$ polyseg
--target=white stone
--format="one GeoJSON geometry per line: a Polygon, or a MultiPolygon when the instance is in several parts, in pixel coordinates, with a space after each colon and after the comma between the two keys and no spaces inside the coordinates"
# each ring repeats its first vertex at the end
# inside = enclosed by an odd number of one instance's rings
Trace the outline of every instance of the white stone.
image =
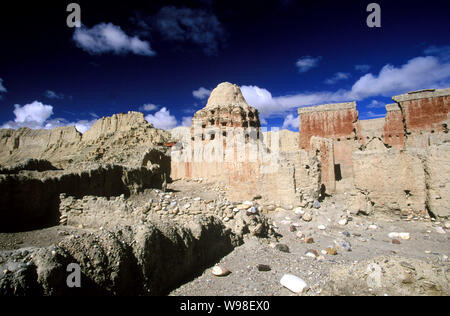
{"type": "Polygon", "coordinates": [[[399,233],[397,232],[392,232],[388,234],[388,237],[391,238],[399,238],[399,233]]]}
{"type": "Polygon", "coordinates": [[[291,221],[287,220],[282,220],[280,223],[284,225],[288,225],[291,224],[291,221]]]}
{"type": "Polygon", "coordinates": [[[339,226],[340,225],[345,226],[347,223],[347,219],[345,218],[338,221],[339,226]]]}
{"type": "Polygon", "coordinates": [[[189,209],[191,205],[189,203],[184,206],[186,208],[184,209],[189,209]]]}
{"type": "Polygon", "coordinates": [[[200,199],[200,197],[196,197],[195,196],[194,201],[199,201],[200,199]]]}
{"type": "Polygon", "coordinates": [[[306,282],[302,279],[301,278],[291,274],[284,274],[280,281],[281,285],[282,285],[291,291],[299,294],[303,292],[304,290],[308,288],[308,286],[306,282]]]}
{"type": "Polygon", "coordinates": [[[371,224],[373,225],[369,225],[369,229],[377,229],[378,228],[377,225],[371,224]]]}
{"type": "Polygon", "coordinates": [[[294,213],[297,215],[301,215],[300,216],[304,214],[304,212],[302,208],[300,207],[294,209],[294,213]]]}
{"type": "Polygon", "coordinates": [[[399,233],[399,237],[404,240],[409,240],[410,238],[410,233],[402,232],[403,233],[399,233]]]}
{"type": "Polygon", "coordinates": [[[327,229],[326,228],[326,226],[324,225],[320,225],[319,224],[318,229],[323,230],[327,229]]]}
{"type": "Polygon", "coordinates": [[[212,274],[216,276],[225,276],[229,274],[231,272],[228,269],[220,266],[214,266],[211,271],[212,274]]]}

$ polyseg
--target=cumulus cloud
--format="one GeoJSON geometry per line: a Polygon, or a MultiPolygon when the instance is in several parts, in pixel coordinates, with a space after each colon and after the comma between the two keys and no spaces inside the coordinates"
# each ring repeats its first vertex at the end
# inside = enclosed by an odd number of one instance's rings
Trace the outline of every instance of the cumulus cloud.
{"type": "Polygon", "coordinates": [[[167,130],[167,129],[171,129],[176,127],[177,125],[177,121],[175,117],[175,116],[170,115],[170,111],[165,107],[164,107],[154,114],[148,114],[145,118],[149,123],[153,124],[154,127],[167,130]]]}
{"type": "MultiPolygon", "coordinates": [[[[388,64],[383,67],[378,74],[369,73],[361,77],[353,84],[352,88],[347,90],[343,89],[335,91],[328,90],[313,92],[304,92],[296,94],[278,96],[274,97],[271,92],[264,88],[249,85],[241,87],[241,90],[248,103],[258,109],[262,118],[285,115],[291,110],[299,107],[316,105],[320,104],[338,102],[359,101],[371,97],[377,97],[381,96],[390,97],[399,94],[420,89],[431,88],[446,88],[450,86],[450,63],[446,63],[434,56],[428,56],[413,58],[403,65],[397,67],[388,64]]],[[[372,103],[373,109],[378,104],[372,103]]],[[[369,116],[374,113],[368,113],[369,116]]]]}
{"type": "Polygon", "coordinates": [[[45,93],[44,93],[47,98],[52,99],[64,99],[64,97],[65,97],[63,93],[57,93],[51,90],[46,90],[45,93]]]}
{"type": "Polygon", "coordinates": [[[152,104],[148,103],[150,104],[145,104],[140,107],[139,106],[139,111],[144,111],[148,112],[153,111],[159,108],[159,106],[158,105],[152,104]]]}
{"type": "Polygon", "coordinates": [[[363,65],[355,65],[355,70],[356,70],[362,73],[366,73],[370,70],[371,66],[366,64],[361,64],[363,65]]]}
{"type": "Polygon", "coordinates": [[[296,65],[299,70],[300,73],[303,73],[308,71],[313,68],[318,66],[318,64],[322,57],[320,56],[318,57],[305,56],[301,57],[297,60],[296,65]]]}
{"type": "Polygon", "coordinates": [[[285,129],[290,127],[295,130],[297,130],[299,127],[299,116],[295,116],[291,114],[290,114],[288,115],[287,115],[283,123],[283,124],[282,128],[285,129]]]}
{"type": "Polygon", "coordinates": [[[414,90],[428,88],[439,88],[448,86],[450,82],[450,63],[441,63],[436,57],[431,56],[417,57],[410,60],[405,64],[399,67],[394,66],[389,64],[384,66],[377,76],[370,73],[363,76],[353,85],[351,92],[355,99],[363,99],[367,97],[380,95],[389,97],[397,93],[402,93],[414,90]]]}
{"type": "Polygon", "coordinates": [[[192,93],[194,97],[198,99],[203,100],[207,98],[208,98],[211,93],[211,90],[207,89],[203,87],[201,87],[198,89],[193,91],[192,93]]]}
{"type": "Polygon", "coordinates": [[[167,40],[179,42],[190,42],[195,44],[201,46],[206,55],[216,55],[225,36],[225,31],[222,25],[216,16],[212,13],[202,9],[180,8],[173,6],[167,6],[160,9],[156,17],[155,26],[167,40]]]}
{"type": "Polygon", "coordinates": [[[69,126],[75,126],[78,131],[82,133],[89,129],[96,120],[97,119],[89,120],[80,120],[76,122],[70,122],[63,118],[50,118],[53,114],[53,106],[44,104],[38,101],[33,102],[23,106],[16,104],[13,112],[15,116],[14,121],[9,121],[3,124],[0,128],[19,129],[17,128],[27,127],[33,129],[51,129],[56,127],[69,126]]]}
{"type": "MultiPolygon", "coordinates": [[[[84,133],[88,130],[89,130],[92,125],[98,120],[96,119],[92,119],[94,120],[80,120],[75,123],[75,127],[79,132],[83,134],[84,133]]],[[[73,125],[74,124],[69,124],[69,125],[73,125]]]]}
{"type": "Polygon", "coordinates": [[[326,80],[325,81],[326,84],[331,84],[329,85],[335,84],[340,81],[349,79],[351,77],[350,73],[338,72],[337,72],[330,78],[329,78],[326,80]]]}
{"type": "Polygon", "coordinates": [[[351,99],[349,92],[344,90],[340,90],[335,92],[326,91],[316,92],[306,92],[297,94],[274,97],[272,95],[268,90],[257,86],[242,86],[241,89],[244,97],[248,103],[258,109],[262,118],[266,118],[272,116],[280,116],[284,115],[289,111],[295,108],[310,105],[314,105],[323,103],[347,101],[351,99]]]}
{"type": "Polygon", "coordinates": [[[48,119],[53,113],[53,107],[50,105],[45,105],[38,101],[33,101],[35,102],[21,106],[17,104],[15,105],[15,109],[13,112],[16,117],[14,121],[17,123],[27,124],[28,123],[36,123],[40,125],[48,119]]]}
{"type": "Polygon", "coordinates": [[[91,54],[97,54],[112,53],[120,55],[123,54],[132,53],[137,55],[152,56],[156,54],[151,48],[150,43],[142,40],[136,36],[132,37],[127,35],[120,27],[110,23],[101,23],[89,28],[83,26],[74,30],[73,39],[78,47],[91,54]]]}
{"type": "Polygon", "coordinates": [[[0,92],[7,92],[7,90],[4,86],[3,84],[3,80],[4,79],[0,78],[0,92]]]}

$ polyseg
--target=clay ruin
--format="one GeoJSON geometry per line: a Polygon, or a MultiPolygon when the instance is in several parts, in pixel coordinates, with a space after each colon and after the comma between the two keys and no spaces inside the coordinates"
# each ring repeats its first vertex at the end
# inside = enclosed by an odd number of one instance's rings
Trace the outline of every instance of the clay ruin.
{"type": "MultiPolygon", "coordinates": [[[[441,217],[449,216],[449,186],[445,178],[450,169],[447,159],[449,155],[448,123],[450,100],[450,89],[416,91],[393,97],[394,103],[386,106],[386,118],[359,120],[355,102],[320,105],[298,109],[299,118],[298,149],[285,151],[270,145],[273,134],[268,139],[261,136],[258,112],[246,103],[238,87],[229,83],[222,83],[212,93],[205,108],[194,115],[190,141],[172,149],[172,179],[203,179],[227,184],[229,196],[236,199],[250,199],[260,193],[264,198],[283,204],[310,206],[317,199],[322,199],[325,195],[344,194],[350,211],[368,213],[380,211],[398,214],[430,214],[441,217]],[[209,154],[211,148],[217,151],[211,162],[209,154]],[[251,159],[252,151],[257,154],[251,159]]],[[[275,144],[280,141],[276,139],[271,144],[275,144]]]]}

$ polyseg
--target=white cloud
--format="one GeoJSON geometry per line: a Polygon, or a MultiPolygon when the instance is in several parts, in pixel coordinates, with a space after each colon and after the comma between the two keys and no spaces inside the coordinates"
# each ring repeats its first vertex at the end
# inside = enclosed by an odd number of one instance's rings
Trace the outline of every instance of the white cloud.
{"type": "Polygon", "coordinates": [[[198,89],[193,91],[192,93],[195,98],[202,100],[208,98],[211,93],[211,90],[209,90],[203,87],[201,87],[198,89]]]}
{"type": "Polygon", "coordinates": [[[367,97],[380,95],[385,96],[391,96],[396,94],[419,89],[430,88],[438,88],[447,86],[450,82],[450,63],[441,63],[436,57],[430,56],[425,57],[417,57],[410,60],[405,64],[397,68],[389,64],[384,66],[377,76],[370,73],[363,76],[353,85],[351,92],[355,99],[363,99],[367,97]]]}
{"type": "Polygon", "coordinates": [[[349,101],[351,98],[348,91],[342,90],[334,92],[327,91],[317,92],[308,92],[290,95],[275,97],[266,89],[255,86],[242,86],[241,89],[244,97],[248,103],[258,109],[261,117],[266,118],[272,116],[280,116],[285,115],[285,113],[293,109],[304,106],[333,102],[349,101]]]}
{"type": "Polygon", "coordinates": [[[363,65],[355,65],[355,69],[358,71],[363,72],[361,73],[366,73],[370,70],[371,66],[366,64],[361,64],[363,65]]]}
{"type": "Polygon", "coordinates": [[[21,106],[16,104],[13,112],[15,116],[14,121],[9,121],[3,124],[0,128],[19,129],[17,128],[27,127],[33,129],[51,129],[56,127],[69,126],[75,126],[79,132],[84,133],[97,119],[89,120],[80,120],[76,122],[70,122],[63,118],[50,118],[53,114],[53,106],[44,104],[38,101],[35,101],[31,103],[21,106]]]}
{"type": "Polygon", "coordinates": [[[175,117],[175,116],[170,115],[170,111],[165,107],[164,107],[154,114],[150,114],[144,117],[149,123],[153,124],[154,127],[167,130],[167,129],[171,129],[176,127],[177,125],[177,121],[175,117]]]}
{"type": "Polygon", "coordinates": [[[51,90],[47,90],[46,92],[45,90],[45,96],[50,99],[64,99],[64,94],[62,93],[57,93],[51,90]]]}
{"type": "Polygon", "coordinates": [[[304,92],[296,94],[273,97],[269,90],[255,86],[242,86],[241,90],[248,103],[258,109],[262,118],[286,115],[290,110],[304,106],[309,106],[327,103],[339,102],[358,101],[371,97],[383,96],[388,97],[403,93],[420,89],[433,88],[446,88],[450,86],[450,63],[443,62],[436,57],[430,56],[425,57],[417,57],[410,60],[405,64],[398,67],[390,65],[384,66],[378,74],[369,73],[359,78],[354,84],[350,90],[342,90],[332,91],[328,90],[313,92],[304,92]]]}
{"type": "Polygon", "coordinates": [[[299,128],[299,116],[294,117],[294,115],[290,114],[288,115],[287,115],[283,123],[283,124],[282,128],[285,129],[290,127],[296,130],[299,128]]]}
{"type": "Polygon", "coordinates": [[[302,57],[301,57],[297,60],[296,65],[298,68],[300,73],[302,73],[306,72],[311,69],[315,67],[317,67],[319,62],[322,57],[320,56],[318,57],[304,56],[302,57]]]}
{"type": "Polygon", "coordinates": [[[153,111],[159,108],[159,106],[154,104],[145,104],[140,107],[139,106],[139,111],[144,111],[148,112],[153,111]]]}
{"type": "MultiPolygon", "coordinates": [[[[98,120],[94,119],[92,120],[80,120],[75,123],[75,127],[79,132],[83,134],[84,133],[88,130],[89,130],[92,125],[98,120]]],[[[73,122],[72,124],[69,125],[73,125],[73,122]]]]}
{"type": "Polygon", "coordinates": [[[186,117],[182,117],[182,121],[181,126],[190,127],[192,123],[192,117],[188,117],[190,116],[186,117]]]}
{"type": "Polygon", "coordinates": [[[109,53],[111,52],[120,55],[120,54],[133,53],[139,55],[152,56],[156,53],[151,49],[149,41],[142,41],[138,36],[130,37],[119,27],[111,23],[100,23],[89,29],[84,26],[76,29],[73,35],[73,39],[78,47],[91,54],[98,54],[109,53]]]}
{"type": "Polygon", "coordinates": [[[53,114],[53,107],[50,105],[45,105],[38,101],[34,101],[33,103],[27,104],[22,107],[16,103],[14,112],[16,117],[14,121],[17,123],[24,123],[22,124],[33,123],[41,124],[44,122],[53,114]]]}
{"type": "Polygon", "coordinates": [[[350,73],[338,72],[334,74],[333,77],[329,78],[326,80],[325,81],[326,84],[330,84],[331,85],[337,83],[338,81],[345,80],[349,79],[351,77],[350,73]]]}
{"type": "Polygon", "coordinates": [[[7,90],[4,86],[3,84],[3,80],[4,79],[0,78],[0,92],[7,92],[7,90]]]}

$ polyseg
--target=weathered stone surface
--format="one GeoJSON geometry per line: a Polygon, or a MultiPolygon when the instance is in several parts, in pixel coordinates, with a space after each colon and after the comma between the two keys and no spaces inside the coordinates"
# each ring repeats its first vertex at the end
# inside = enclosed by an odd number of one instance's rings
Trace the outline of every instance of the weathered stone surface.
{"type": "Polygon", "coordinates": [[[450,184],[449,180],[450,160],[450,143],[443,143],[445,144],[432,146],[428,150],[428,154],[425,161],[425,170],[427,190],[427,205],[430,211],[437,216],[444,217],[450,217],[450,184]]]}
{"type": "Polygon", "coordinates": [[[322,294],[327,295],[353,295],[357,296],[366,295],[374,295],[381,296],[385,295],[396,296],[448,296],[450,292],[449,283],[449,273],[444,268],[440,269],[435,269],[433,265],[424,261],[392,256],[382,256],[355,264],[333,267],[330,272],[330,276],[322,294]]]}
{"type": "Polygon", "coordinates": [[[355,188],[366,195],[366,200],[374,204],[375,210],[398,212],[404,209],[411,209],[418,213],[423,212],[425,208],[426,195],[425,174],[422,162],[414,153],[403,152],[393,149],[385,150],[384,152],[367,150],[353,153],[355,188]]]}

